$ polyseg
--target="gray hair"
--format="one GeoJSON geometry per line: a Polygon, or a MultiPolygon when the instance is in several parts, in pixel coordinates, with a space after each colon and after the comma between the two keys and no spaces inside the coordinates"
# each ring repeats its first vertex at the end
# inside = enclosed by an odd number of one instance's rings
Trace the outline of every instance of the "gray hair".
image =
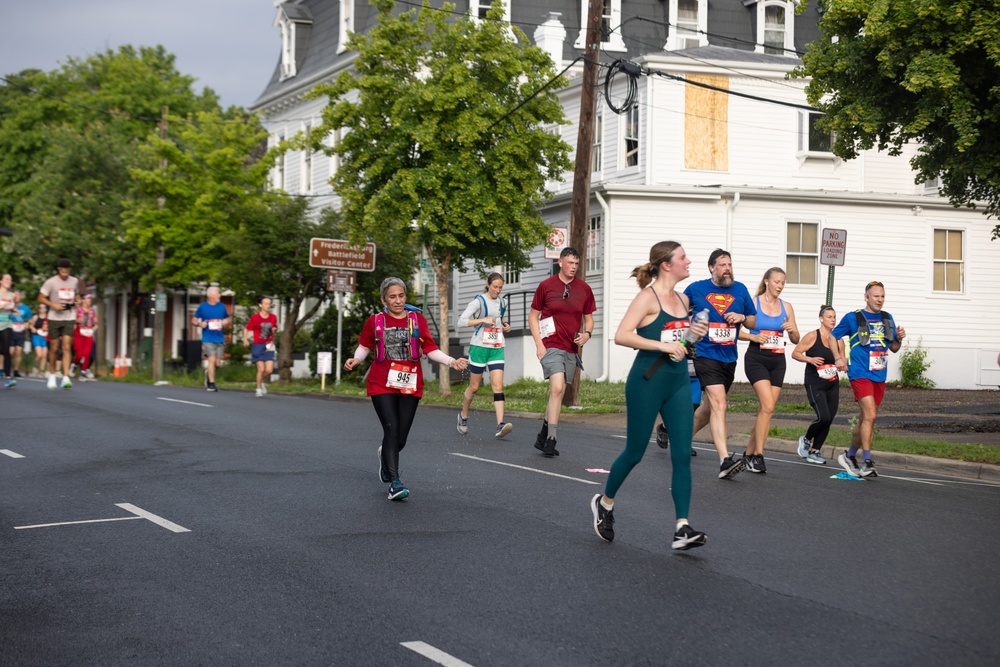
{"type": "Polygon", "coordinates": [[[390,276],[383,280],[380,286],[380,292],[382,300],[384,301],[390,287],[395,286],[401,286],[406,292],[406,285],[402,280],[396,277],[390,276]]]}
{"type": "Polygon", "coordinates": [[[206,291],[206,295],[212,293],[221,294],[219,287],[215,286],[209,286],[206,291]]]}

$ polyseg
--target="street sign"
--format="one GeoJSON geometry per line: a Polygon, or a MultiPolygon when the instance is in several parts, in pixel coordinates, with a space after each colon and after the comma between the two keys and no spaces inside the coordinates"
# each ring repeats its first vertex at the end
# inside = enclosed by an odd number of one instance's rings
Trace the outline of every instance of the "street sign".
{"type": "Polygon", "coordinates": [[[324,375],[332,373],[332,352],[317,352],[317,374],[324,375]]]}
{"type": "Polygon", "coordinates": [[[375,270],[376,248],[375,243],[366,243],[363,249],[359,250],[351,245],[345,240],[312,238],[310,242],[309,258],[311,267],[343,270],[371,272],[375,270]]]}
{"type": "Polygon", "coordinates": [[[339,292],[352,293],[356,291],[356,272],[352,271],[344,271],[328,270],[327,275],[326,290],[329,292],[339,292]]]}
{"type": "Polygon", "coordinates": [[[550,233],[547,244],[544,251],[544,259],[558,259],[562,250],[567,246],[569,234],[567,228],[555,227],[550,233]]]}
{"type": "Polygon", "coordinates": [[[421,261],[420,276],[421,284],[426,285],[434,285],[436,280],[435,273],[429,259],[423,258],[421,261]]]}
{"type": "Polygon", "coordinates": [[[823,265],[838,266],[844,266],[846,253],[846,246],[847,234],[846,230],[840,229],[823,229],[822,234],[822,242],[820,250],[820,262],[823,265]]]}
{"type": "Polygon", "coordinates": [[[166,294],[160,293],[155,295],[155,312],[167,312],[167,298],[166,294]]]}

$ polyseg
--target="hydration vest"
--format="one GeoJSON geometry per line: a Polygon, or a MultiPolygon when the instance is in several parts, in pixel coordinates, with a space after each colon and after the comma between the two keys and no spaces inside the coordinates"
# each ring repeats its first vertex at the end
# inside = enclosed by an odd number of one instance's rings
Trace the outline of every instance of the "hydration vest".
{"type": "MultiPolygon", "coordinates": [[[[386,358],[385,333],[386,327],[385,312],[375,314],[374,327],[375,346],[374,357],[375,362],[383,362],[386,358]]],[[[406,318],[408,323],[410,346],[410,352],[412,360],[419,360],[422,354],[421,345],[420,330],[415,311],[407,309],[406,318]]]]}
{"type": "MultiPolygon", "coordinates": [[[[482,304],[482,312],[481,317],[485,317],[488,316],[488,305],[483,295],[480,294],[476,296],[482,304]]],[[[500,309],[500,316],[502,321],[505,314],[506,308],[503,297],[499,299],[500,309]]],[[[478,324],[474,330],[474,334],[478,333],[485,325],[483,324],[478,324]]]]}
{"type": "MultiPolygon", "coordinates": [[[[858,343],[862,346],[867,346],[870,342],[870,331],[869,322],[860,309],[855,311],[858,327],[858,343]]],[[[895,340],[895,331],[888,313],[881,311],[880,313],[886,335],[887,345],[891,343],[895,340]]]]}

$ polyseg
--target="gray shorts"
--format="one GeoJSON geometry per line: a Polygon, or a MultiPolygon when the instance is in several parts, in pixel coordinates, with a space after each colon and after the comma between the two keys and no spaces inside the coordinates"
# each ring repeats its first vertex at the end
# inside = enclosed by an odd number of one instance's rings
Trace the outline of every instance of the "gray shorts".
{"type": "Polygon", "coordinates": [[[225,347],[225,343],[210,343],[202,342],[202,349],[204,357],[215,357],[220,360],[224,356],[225,347]]]}
{"type": "Polygon", "coordinates": [[[558,373],[564,373],[566,382],[571,383],[578,367],[583,371],[583,366],[579,355],[556,348],[548,348],[540,361],[543,371],[543,375],[545,379],[549,379],[551,375],[558,373]]]}

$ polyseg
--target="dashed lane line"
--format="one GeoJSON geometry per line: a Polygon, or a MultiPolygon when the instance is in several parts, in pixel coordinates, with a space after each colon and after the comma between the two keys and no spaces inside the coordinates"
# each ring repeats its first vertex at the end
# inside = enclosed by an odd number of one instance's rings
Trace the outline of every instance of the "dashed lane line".
{"type": "Polygon", "coordinates": [[[473,667],[473,666],[433,646],[421,641],[409,641],[407,642],[400,642],[402,646],[419,654],[444,667],[473,667]]]}
{"type": "Polygon", "coordinates": [[[568,476],[528,467],[505,462],[482,458],[465,454],[452,452],[452,455],[472,460],[494,464],[523,470],[536,473],[583,483],[593,485],[600,485],[604,482],[599,482],[568,476]]]}
{"type": "Polygon", "coordinates": [[[163,397],[157,397],[156,399],[165,401],[191,405],[203,407],[214,407],[213,405],[196,402],[182,400],[163,397]]]}

